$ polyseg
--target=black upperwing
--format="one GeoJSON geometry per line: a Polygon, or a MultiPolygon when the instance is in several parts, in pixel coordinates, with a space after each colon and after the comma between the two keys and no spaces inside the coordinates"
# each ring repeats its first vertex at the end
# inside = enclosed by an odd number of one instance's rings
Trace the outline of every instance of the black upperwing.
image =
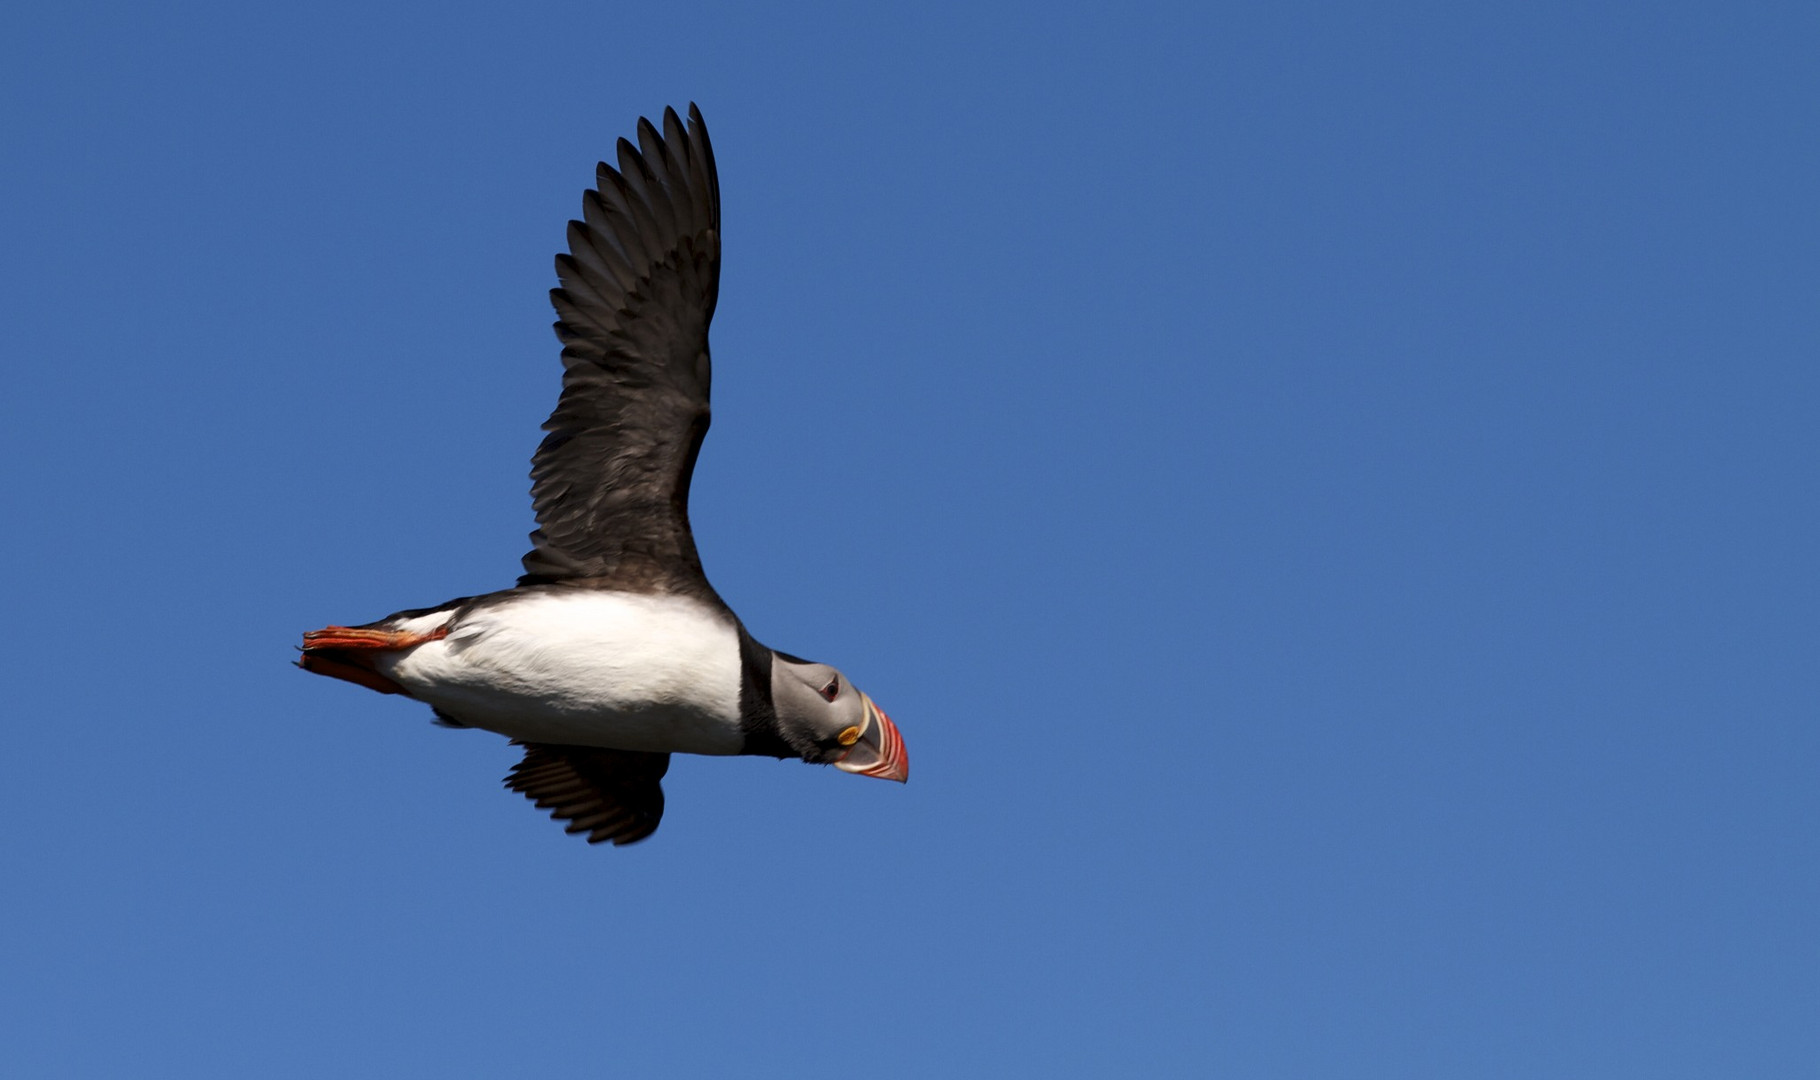
{"type": "Polygon", "coordinates": [[[687,516],[691,474],[709,423],[710,369],[708,330],[717,299],[720,245],[718,184],[708,134],[698,110],[691,104],[687,130],[673,109],[665,109],[662,135],[644,118],[638,122],[639,147],[618,140],[618,170],[600,163],[597,188],[584,193],[583,220],[568,224],[569,253],[555,258],[561,287],[551,291],[564,368],[561,398],[543,429],[548,433],[532,458],[533,502],[538,523],[520,585],[570,581],[656,591],[712,594],[702,572],[687,516]]]}

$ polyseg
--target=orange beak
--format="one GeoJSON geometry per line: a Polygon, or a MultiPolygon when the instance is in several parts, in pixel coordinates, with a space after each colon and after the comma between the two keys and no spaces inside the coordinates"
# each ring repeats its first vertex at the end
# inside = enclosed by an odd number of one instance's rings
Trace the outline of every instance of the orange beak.
{"type": "Polygon", "coordinates": [[[835,764],[837,768],[854,774],[906,782],[908,773],[908,760],[903,740],[896,727],[885,713],[867,696],[862,693],[868,720],[867,727],[846,757],[835,764]]]}

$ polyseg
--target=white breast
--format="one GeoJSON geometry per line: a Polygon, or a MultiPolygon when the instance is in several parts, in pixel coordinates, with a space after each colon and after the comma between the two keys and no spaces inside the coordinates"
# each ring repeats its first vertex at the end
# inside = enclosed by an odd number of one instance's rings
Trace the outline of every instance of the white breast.
{"type": "Polygon", "coordinates": [[[744,741],[739,729],[740,653],[736,626],[724,613],[678,597],[576,590],[534,593],[465,615],[445,638],[383,657],[378,669],[417,697],[464,723],[532,741],[629,749],[714,754],[736,754],[744,741]]]}

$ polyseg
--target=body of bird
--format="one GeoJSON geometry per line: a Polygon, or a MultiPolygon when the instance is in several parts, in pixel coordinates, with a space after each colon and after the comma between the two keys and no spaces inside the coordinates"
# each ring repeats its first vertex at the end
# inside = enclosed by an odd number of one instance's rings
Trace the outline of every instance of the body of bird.
{"type": "MultiPolygon", "coordinates": [[[[376,670],[414,697],[465,724],[537,742],[634,750],[726,755],[741,753],[739,629],[725,613],[688,599],[556,587],[542,589],[512,601],[472,606],[446,622],[447,633],[431,641],[376,657],[376,670]]],[[[401,629],[429,632],[434,615],[404,620],[401,629]]]]}
{"type": "Polygon", "coordinates": [[[638,124],[639,146],[620,139],[617,169],[602,163],[556,268],[562,286],[552,291],[563,362],[563,390],[532,463],[533,505],[539,523],[517,587],[355,625],[307,632],[300,664],[305,670],[426,702],[445,725],[498,731],[526,748],[506,782],[593,842],[631,843],[654,832],[664,810],[660,782],[674,753],[766,755],[834,765],[847,772],[902,781],[907,777],[907,754],[891,720],[837,670],[760,646],[707,582],[686,516],[690,478],[709,420],[709,327],[717,297],[720,253],[718,180],[705,126],[692,106],[687,124],[666,109],[662,134],[646,120],[638,124]]]}

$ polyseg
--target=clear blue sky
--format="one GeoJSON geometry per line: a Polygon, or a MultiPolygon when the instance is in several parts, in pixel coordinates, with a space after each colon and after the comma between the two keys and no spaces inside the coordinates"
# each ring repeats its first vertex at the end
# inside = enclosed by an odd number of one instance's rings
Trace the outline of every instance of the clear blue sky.
{"type": "Polygon", "coordinates": [[[1,554],[4,558],[0,1056],[9,1075],[56,1077],[1812,1077],[1820,1059],[1820,509],[1820,16],[1812,5],[1024,5],[380,4],[11,5],[0,17],[1,554]],[[712,580],[764,642],[841,665],[900,722],[915,768],[905,788],[770,760],[678,759],[662,832],[629,850],[588,849],[498,784],[514,756],[497,736],[432,728],[426,709],[289,667],[300,631],[509,585],[530,528],[526,464],[557,387],[550,263],[594,165],[638,117],[699,101],[719,151],[726,225],[713,428],[695,482],[695,527],[712,580]]]}

